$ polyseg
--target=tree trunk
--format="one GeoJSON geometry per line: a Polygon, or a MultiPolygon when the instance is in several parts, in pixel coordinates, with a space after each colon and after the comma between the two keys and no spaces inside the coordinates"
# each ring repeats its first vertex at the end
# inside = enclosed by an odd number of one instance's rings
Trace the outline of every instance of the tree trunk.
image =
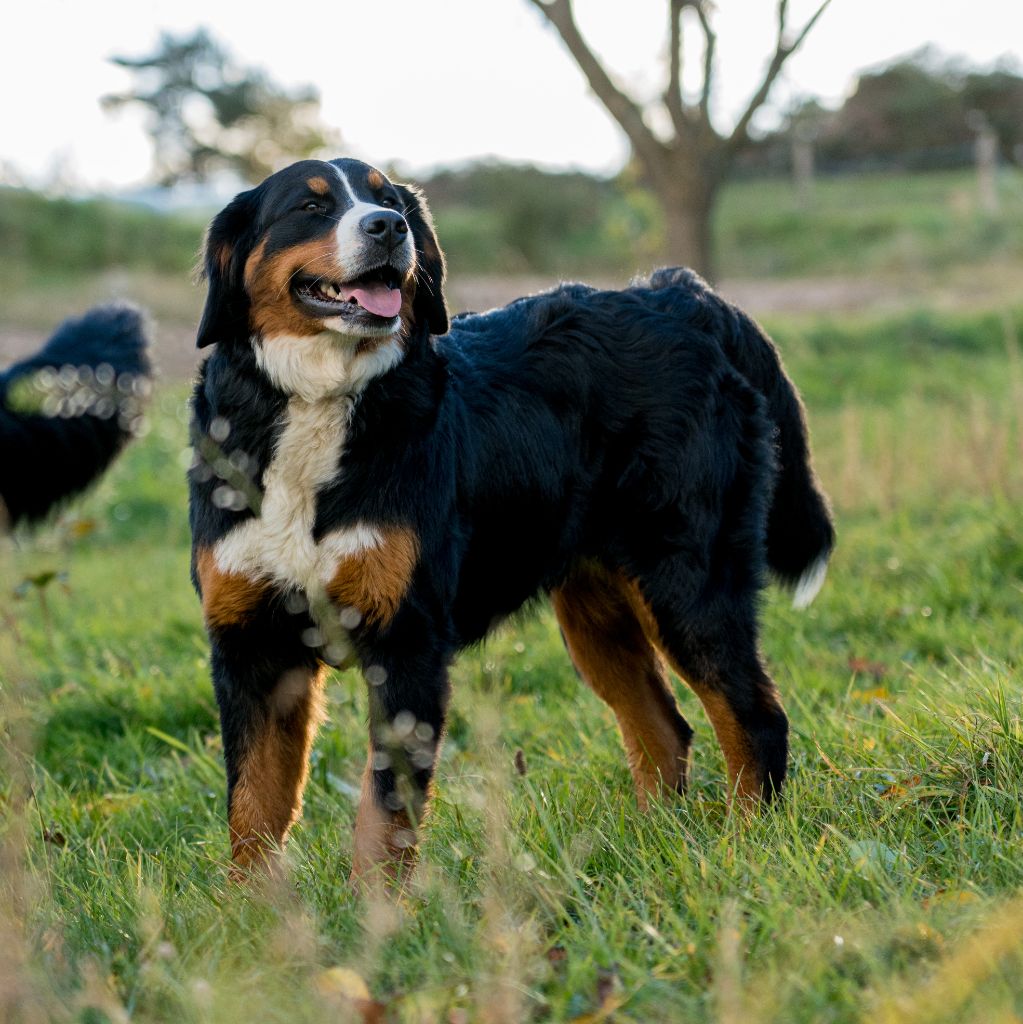
{"type": "Polygon", "coordinates": [[[679,176],[656,189],[663,210],[665,229],[665,256],[667,264],[689,266],[709,280],[713,280],[715,267],[711,228],[713,210],[717,195],[717,182],[704,177],[679,176]]]}

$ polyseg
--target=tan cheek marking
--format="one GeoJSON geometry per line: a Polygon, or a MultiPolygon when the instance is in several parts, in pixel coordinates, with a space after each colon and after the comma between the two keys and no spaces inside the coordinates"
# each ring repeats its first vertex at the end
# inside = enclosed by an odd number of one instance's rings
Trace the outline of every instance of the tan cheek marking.
{"type": "Polygon", "coordinates": [[[244,280],[247,287],[251,290],[254,282],[259,272],[264,258],[266,245],[266,240],[262,239],[250,254],[246,260],[244,270],[244,280]]]}
{"type": "Polygon", "coordinates": [[[221,571],[217,566],[212,549],[201,549],[197,555],[196,563],[204,615],[208,628],[219,629],[244,623],[250,617],[269,589],[265,582],[251,579],[241,574],[221,571]]]}
{"type": "Polygon", "coordinates": [[[313,336],[323,331],[320,320],[302,315],[291,301],[290,288],[293,277],[300,272],[333,280],[343,280],[348,276],[336,249],[336,235],[332,231],[320,239],[290,247],[269,257],[265,256],[265,240],[260,243],[245,262],[245,280],[251,302],[250,326],[265,339],[281,335],[294,336],[313,336]]]}
{"type": "Polygon", "coordinates": [[[307,180],[307,186],[314,192],[321,195],[326,195],[329,191],[329,186],[326,180],[322,177],[316,176],[307,180]]]}
{"type": "Polygon", "coordinates": [[[379,546],[343,558],[327,588],[328,595],[338,604],[356,608],[368,623],[375,625],[385,625],[392,619],[408,589],[418,560],[419,550],[418,539],[411,529],[400,527],[387,527],[378,529],[383,541],[379,546]]]}

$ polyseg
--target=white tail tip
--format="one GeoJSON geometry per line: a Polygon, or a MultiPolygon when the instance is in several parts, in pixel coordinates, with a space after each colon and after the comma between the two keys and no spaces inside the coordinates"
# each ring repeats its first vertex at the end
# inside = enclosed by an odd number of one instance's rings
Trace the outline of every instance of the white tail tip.
{"type": "Polygon", "coordinates": [[[797,582],[793,596],[793,609],[802,610],[809,606],[815,598],[823,585],[827,572],[829,551],[818,558],[806,569],[797,582]]]}

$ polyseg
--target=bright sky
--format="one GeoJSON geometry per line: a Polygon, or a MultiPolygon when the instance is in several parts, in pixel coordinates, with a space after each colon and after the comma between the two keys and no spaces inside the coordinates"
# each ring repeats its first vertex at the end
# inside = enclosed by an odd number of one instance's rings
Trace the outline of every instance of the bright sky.
{"type": "MultiPolygon", "coordinates": [[[[112,54],[142,55],[153,47],[160,28],[182,33],[204,24],[246,65],[263,65],[282,84],[313,83],[321,92],[324,118],[342,132],[345,152],[381,165],[393,162],[410,172],[485,156],[610,172],[619,167],[628,149],[620,132],[589,92],[580,72],[529,0],[384,0],[272,5],[230,0],[39,0],[7,6],[0,44],[0,169],[37,184],[60,174],[85,189],[115,188],[142,182],[149,167],[150,150],[140,114],[109,115],[100,109],[99,97],[126,88],[129,76],[106,60],[112,54]]],[[[929,44],[983,65],[1007,55],[1023,65],[1023,4],[1018,0],[834,0],[799,53],[791,59],[772,97],[775,108],[794,95],[812,94],[837,103],[849,89],[856,71],[929,44]]],[[[577,18],[592,47],[602,55],[620,83],[644,95],[654,95],[662,84],[666,0],[576,0],[577,18]]],[[[719,78],[714,110],[719,127],[730,125],[758,83],[774,41],[774,0],[717,0],[719,78]]],[[[790,0],[791,24],[800,25],[817,0],[790,0]]]]}

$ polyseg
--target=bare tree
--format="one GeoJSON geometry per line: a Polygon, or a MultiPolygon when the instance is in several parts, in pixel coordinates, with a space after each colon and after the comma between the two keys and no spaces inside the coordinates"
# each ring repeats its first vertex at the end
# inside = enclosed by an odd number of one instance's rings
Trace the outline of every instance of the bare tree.
{"type": "Polygon", "coordinates": [[[710,106],[716,71],[715,58],[717,38],[711,22],[712,4],[709,0],[668,0],[669,30],[668,83],[660,101],[671,119],[672,136],[664,141],[649,128],[643,107],[616,86],[577,28],[570,0],[530,0],[555,28],[587,79],[592,90],[623,129],[648,182],[662,205],[666,228],[667,258],[672,262],[687,264],[710,276],[713,271],[713,253],[710,229],[712,212],[721,185],[737,153],[749,139],[749,123],[766,99],[785,62],[799,47],[832,0],[823,0],[803,27],[792,33],[788,21],[788,0],[777,0],[777,30],[774,50],[762,80],[729,134],[719,132],[710,121],[710,106]],[[682,92],[682,38],[684,25],[695,23],[704,37],[702,84],[695,102],[688,101],[682,92]],[[685,11],[693,12],[683,21],[685,11]]]}

